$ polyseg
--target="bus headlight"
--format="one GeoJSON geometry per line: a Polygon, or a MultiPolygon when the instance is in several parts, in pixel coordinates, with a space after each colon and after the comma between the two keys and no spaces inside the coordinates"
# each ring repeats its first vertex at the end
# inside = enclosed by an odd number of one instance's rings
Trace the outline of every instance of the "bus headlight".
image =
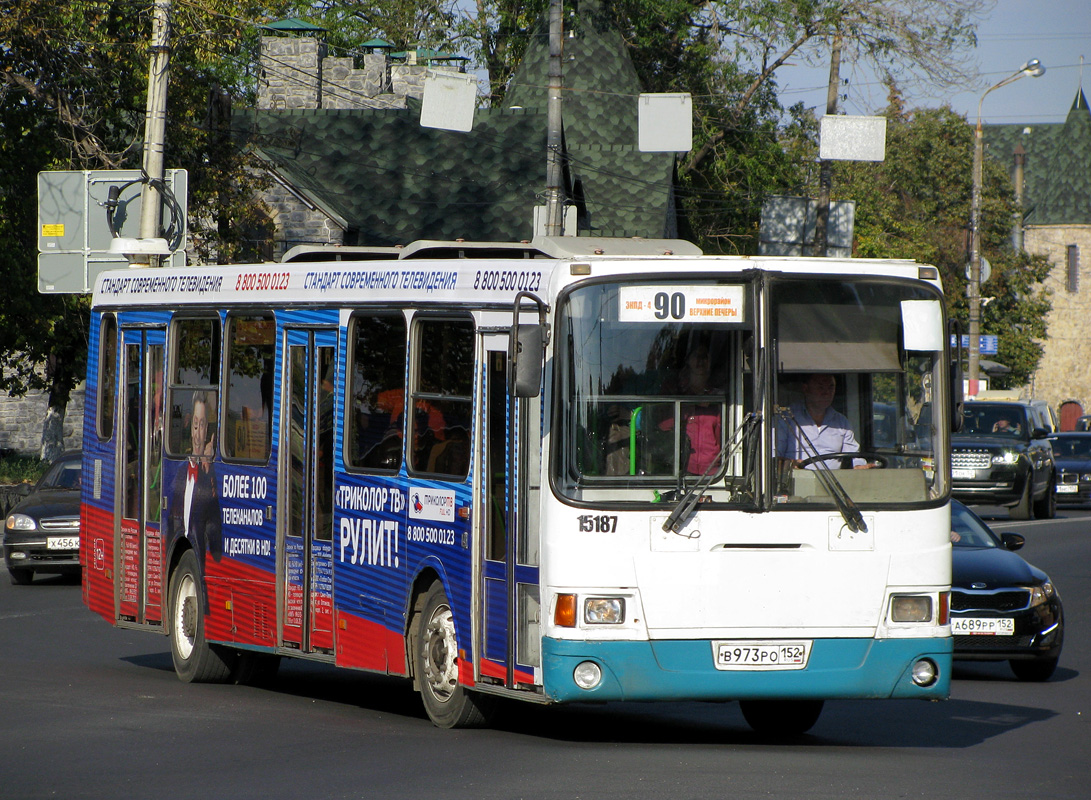
{"type": "Polygon", "coordinates": [[[624,622],[625,602],[623,598],[613,597],[594,597],[585,599],[584,606],[584,621],[588,624],[620,624],[624,622]]]}
{"type": "Polygon", "coordinates": [[[891,601],[891,618],[893,622],[904,623],[926,623],[932,621],[932,600],[931,596],[913,595],[893,595],[891,601]]]}

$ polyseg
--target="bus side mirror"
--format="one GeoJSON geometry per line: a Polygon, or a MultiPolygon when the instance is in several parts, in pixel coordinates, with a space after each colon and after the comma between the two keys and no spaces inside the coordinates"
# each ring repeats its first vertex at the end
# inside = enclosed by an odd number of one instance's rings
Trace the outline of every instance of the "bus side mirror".
{"type": "Polygon", "coordinates": [[[509,390],[512,396],[524,398],[536,397],[539,393],[542,379],[544,346],[543,329],[541,325],[522,325],[513,331],[510,339],[508,359],[509,367],[509,390]]]}
{"type": "Polygon", "coordinates": [[[529,292],[519,292],[514,301],[513,318],[508,347],[508,368],[507,381],[509,394],[514,397],[531,398],[539,395],[544,367],[545,348],[549,339],[549,329],[546,319],[546,305],[541,299],[529,292]],[[537,324],[520,324],[521,303],[524,298],[532,300],[537,306],[539,320],[537,324]]]}

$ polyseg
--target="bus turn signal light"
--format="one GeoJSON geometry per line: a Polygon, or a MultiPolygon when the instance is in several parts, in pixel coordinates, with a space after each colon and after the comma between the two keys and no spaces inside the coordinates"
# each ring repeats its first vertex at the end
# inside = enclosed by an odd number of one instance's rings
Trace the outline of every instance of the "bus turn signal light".
{"type": "Polygon", "coordinates": [[[556,597],[554,620],[555,626],[572,628],[576,627],[576,619],[577,599],[575,594],[561,594],[556,597]]]}

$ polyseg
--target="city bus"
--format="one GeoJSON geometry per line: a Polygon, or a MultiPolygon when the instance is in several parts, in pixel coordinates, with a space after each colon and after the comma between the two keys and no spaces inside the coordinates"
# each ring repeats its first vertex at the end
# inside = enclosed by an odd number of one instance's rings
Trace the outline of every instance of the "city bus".
{"type": "Polygon", "coordinates": [[[914,262],[824,258],[707,256],[686,241],[540,236],[524,243],[417,242],[402,248],[347,248],[274,263],[106,271],[94,283],[86,398],[80,552],[85,604],[113,625],[167,636],[176,672],[183,681],[266,682],[285,656],[408,678],[432,721],[443,728],[485,724],[500,702],[736,701],[755,730],[799,734],[814,725],[827,698],[947,698],[951,673],[949,455],[958,377],[937,269],[914,262]],[[845,427],[841,452],[822,451],[797,418],[814,375],[827,387],[831,419],[818,434],[845,427]],[[810,446],[790,454],[788,440],[810,446]]]}

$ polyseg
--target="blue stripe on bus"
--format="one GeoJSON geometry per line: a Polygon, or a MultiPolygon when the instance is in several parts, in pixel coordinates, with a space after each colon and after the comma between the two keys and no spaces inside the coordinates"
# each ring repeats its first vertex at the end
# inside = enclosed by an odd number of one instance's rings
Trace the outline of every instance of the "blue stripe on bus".
{"type": "Polygon", "coordinates": [[[541,644],[545,695],[557,702],[585,701],[708,700],[774,698],[890,698],[947,699],[950,687],[952,639],[815,639],[808,667],[801,670],[723,671],[715,668],[710,640],[663,640],[652,642],[623,642],[560,640],[546,637],[541,644]],[[913,664],[921,658],[929,658],[939,666],[939,678],[933,686],[924,689],[913,684],[909,675],[913,664]],[[581,690],[573,680],[573,669],[587,659],[600,665],[604,678],[595,689],[581,690]]]}

